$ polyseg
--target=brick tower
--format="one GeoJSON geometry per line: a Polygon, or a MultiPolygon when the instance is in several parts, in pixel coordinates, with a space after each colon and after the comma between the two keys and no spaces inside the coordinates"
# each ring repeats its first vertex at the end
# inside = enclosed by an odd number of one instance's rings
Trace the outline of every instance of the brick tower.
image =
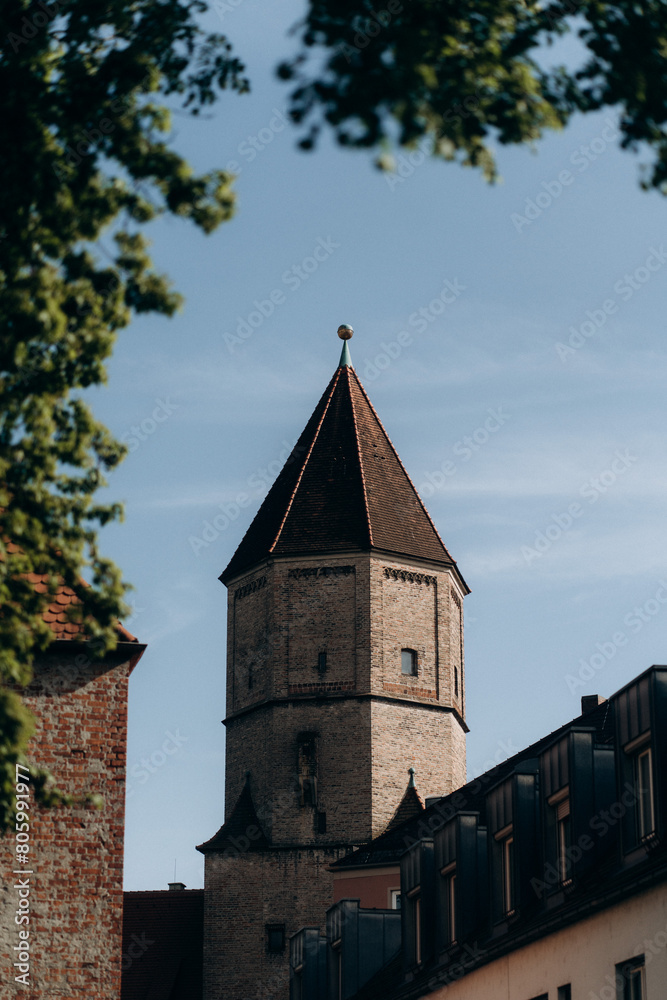
{"type": "MultiPolygon", "coordinates": [[[[384,831],[405,791],[408,767],[415,766],[422,796],[446,794],[465,782],[465,742],[462,601],[468,589],[421,502],[351,364],[346,341],[338,367],[292,453],[220,579],[228,589],[228,613],[225,824],[213,838],[198,848],[205,854],[205,1000],[285,1000],[288,996],[288,937],[303,925],[318,923],[332,900],[331,861],[384,831]]],[[[352,331],[345,327],[338,332],[347,340],[352,331]]]]}

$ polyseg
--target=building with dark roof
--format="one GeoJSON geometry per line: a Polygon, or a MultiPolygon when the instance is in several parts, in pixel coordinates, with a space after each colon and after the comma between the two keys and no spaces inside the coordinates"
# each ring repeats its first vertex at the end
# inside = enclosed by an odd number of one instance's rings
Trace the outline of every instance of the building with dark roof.
{"type": "Polygon", "coordinates": [[[667,984],[667,667],[655,665],[608,699],[582,698],[582,715],[451,794],[429,802],[425,808],[335,864],[335,901],[317,926],[302,929],[291,941],[291,1000],[415,1000],[424,996],[461,1000],[662,1000],[667,984]],[[379,969],[360,957],[379,953],[377,934],[367,917],[391,913],[382,897],[388,878],[399,886],[401,936],[379,969]]]}
{"type": "MultiPolygon", "coordinates": [[[[228,616],[225,823],[200,849],[205,856],[204,996],[209,1000],[266,1000],[288,997],[289,935],[319,918],[331,901],[334,880],[330,865],[358,844],[367,843],[420,804],[413,789],[404,797],[407,768],[418,767],[423,794],[447,794],[465,781],[465,684],[463,654],[462,602],[469,589],[442,541],[356,375],[345,343],[339,364],[289,458],[220,579],[228,588],[228,616]]],[[[395,913],[379,923],[395,933],[395,913]]]]}
{"type": "Polygon", "coordinates": [[[203,914],[204,890],[186,890],[184,883],[171,883],[166,891],[134,891],[124,893],[124,907],[122,957],[122,986],[119,1000],[202,1000],[203,914]]]}

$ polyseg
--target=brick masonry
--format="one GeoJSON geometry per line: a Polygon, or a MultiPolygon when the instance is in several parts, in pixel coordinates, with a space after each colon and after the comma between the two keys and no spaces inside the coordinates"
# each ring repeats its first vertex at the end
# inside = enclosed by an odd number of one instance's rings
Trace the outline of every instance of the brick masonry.
{"type": "Polygon", "coordinates": [[[448,793],[465,782],[464,675],[460,586],[456,573],[444,566],[356,552],[272,559],[229,582],[227,684],[226,813],[229,817],[249,774],[254,806],[272,846],[264,851],[249,850],[232,859],[215,852],[206,855],[205,952],[205,1000],[245,1000],[287,997],[287,956],[266,953],[265,924],[285,922],[290,934],[305,925],[320,925],[333,897],[333,881],[327,865],[344,851],[383,832],[405,791],[410,765],[416,768],[418,789],[423,796],[448,793]],[[401,673],[401,649],[417,651],[417,676],[401,673]]]}
{"type": "Polygon", "coordinates": [[[91,792],[101,795],[105,806],[100,810],[78,806],[66,809],[36,809],[31,800],[30,865],[29,925],[30,987],[15,982],[13,948],[19,940],[14,917],[17,908],[16,867],[12,832],[2,842],[3,879],[0,900],[0,952],[5,996],[23,997],[27,1000],[117,1000],[120,994],[123,854],[128,678],[130,666],[118,653],[101,663],[91,662],[82,645],[58,641],[35,667],[34,679],[24,700],[36,717],[36,730],[28,750],[29,761],[49,769],[63,790],[79,797],[91,792]]]}
{"type": "Polygon", "coordinates": [[[235,859],[213,854],[206,858],[204,933],[204,996],[211,1000],[285,1000],[289,995],[289,936],[305,925],[320,922],[333,897],[333,882],[328,866],[345,852],[341,849],[319,849],[274,849],[257,853],[250,851],[235,859]],[[266,924],[285,926],[285,946],[282,952],[270,953],[267,948],[266,924]]]}

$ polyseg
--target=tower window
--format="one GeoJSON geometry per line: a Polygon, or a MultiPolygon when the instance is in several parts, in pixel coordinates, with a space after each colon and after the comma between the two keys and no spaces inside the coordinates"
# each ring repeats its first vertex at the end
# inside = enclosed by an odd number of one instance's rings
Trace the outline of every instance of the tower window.
{"type": "Polygon", "coordinates": [[[454,670],[454,680],[455,696],[459,697],[458,696],[459,692],[459,686],[458,669],[455,665],[454,670]]]}
{"type": "Polygon", "coordinates": [[[265,924],[266,938],[266,951],[272,953],[279,953],[284,951],[285,945],[285,924],[265,924]]]}
{"type": "Polygon", "coordinates": [[[300,805],[313,807],[317,806],[317,758],[316,733],[299,733],[298,740],[298,775],[300,799],[300,805]]]}
{"type": "Polygon", "coordinates": [[[417,651],[410,649],[404,647],[401,651],[401,670],[402,674],[406,675],[417,676],[417,651]]]}
{"type": "Polygon", "coordinates": [[[325,672],[327,667],[327,655],[326,651],[320,651],[318,654],[318,671],[321,673],[325,672]]]}

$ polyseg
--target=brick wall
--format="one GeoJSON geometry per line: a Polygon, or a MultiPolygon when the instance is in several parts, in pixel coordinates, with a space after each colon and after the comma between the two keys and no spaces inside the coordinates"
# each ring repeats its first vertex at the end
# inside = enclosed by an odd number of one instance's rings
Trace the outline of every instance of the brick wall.
{"type": "Polygon", "coordinates": [[[53,644],[52,651],[35,667],[34,680],[25,699],[38,724],[27,755],[32,763],[49,768],[62,789],[77,796],[91,792],[101,794],[105,808],[35,809],[31,801],[30,863],[31,876],[15,876],[14,843],[11,833],[1,845],[3,874],[0,910],[2,982],[10,985],[3,995],[40,1000],[118,1000],[120,989],[124,815],[127,715],[127,683],[131,663],[122,661],[117,653],[102,664],[89,661],[83,647],[66,642],[53,644]],[[14,982],[13,946],[18,944],[18,928],[14,922],[18,894],[14,886],[21,877],[29,879],[29,926],[30,966],[29,987],[14,982]]]}
{"type": "Polygon", "coordinates": [[[289,936],[304,926],[321,924],[326,910],[333,902],[333,877],[327,867],[344,852],[332,849],[298,850],[275,849],[259,853],[250,851],[235,858],[226,858],[219,854],[208,855],[206,860],[204,966],[204,1000],[285,1000],[289,995],[289,936]],[[279,953],[267,952],[266,924],[285,925],[285,949],[279,953]],[[215,960],[207,960],[206,956],[215,956],[215,960]]]}
{"type": "Polygon", "coordinates": [[[409,768],[414,767],[416,785],[422,799],[435,795],[447,794],[466,782],[465,732],[454,714],[412,704],[373,700],[371,717],[373,836],[379,835],[392,817],[407,785],[409,768]]]}
{"type": "Polygon", "coordinates": [[[265,827],[277,843],[358,842],[379,831],[389,819],[405,788],[408,766],[413,765],[429,787],[418,786],[423,794],[444,794],[465,781],[465,749],[461,722],[447,710],[451,705],[463,716],[463,682],[461,596],[450,571],[359,554],[270,561],[235,582],[229,589],[228,708],[226,764],[226,814],[231,812],[250,770],[255,801],[265,827]],[[317,811],[326,813],[326,835],[317,833],[314,811],[299,807],[298,740],[303,733],[312,734],[316,750],[317,811]],[[419,669],[415,677],[401,673],[401,648],[416,649],[419,669]],[[385,710],[389,732],[383,732],[371,693],[399,706],[385,710]],[[414,704],[436,707],[437,723],[432,712],[414,713],[414,704]],[[326,669],[318,670],[318,652],[327,652],[326,669]],[[376,789],[387,778],[387,787],[381,795],[376,789]]]}

